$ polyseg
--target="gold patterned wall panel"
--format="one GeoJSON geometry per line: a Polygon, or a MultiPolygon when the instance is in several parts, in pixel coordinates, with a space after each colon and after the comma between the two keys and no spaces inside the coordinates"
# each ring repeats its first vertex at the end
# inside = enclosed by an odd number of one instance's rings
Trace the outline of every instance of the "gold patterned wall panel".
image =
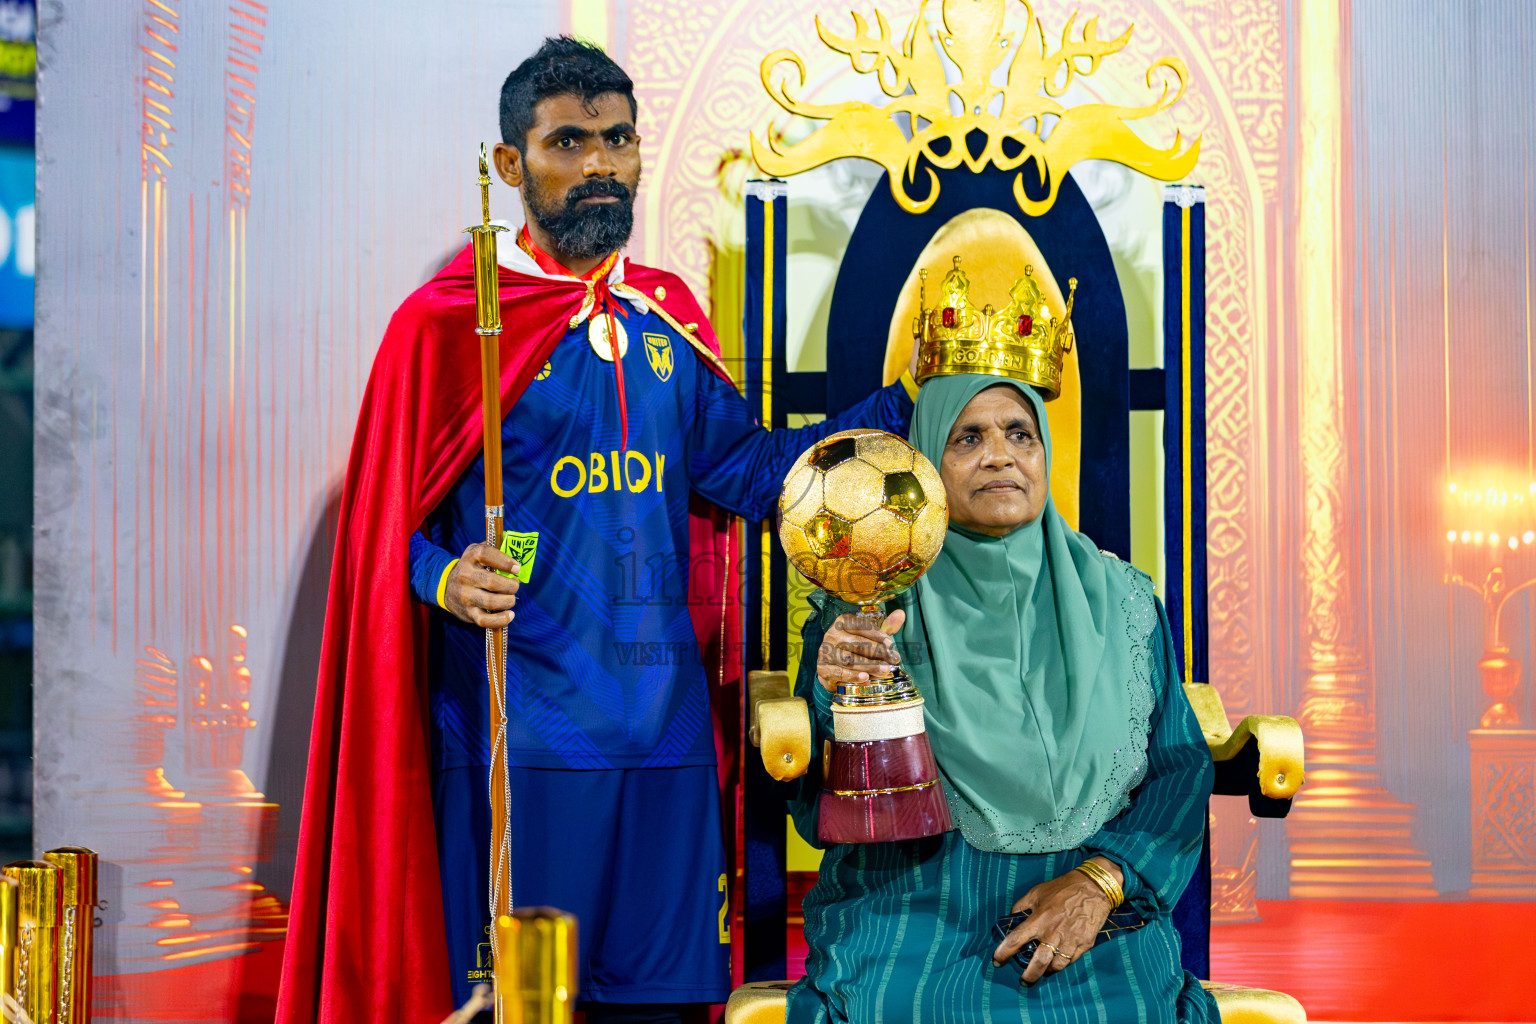
{"type": "Polygon", "coordinates": [[[1275,246],[1266,234],[1267,213],[1277,203],[1286,56],[1282,42],[1283,8],[1279,2],[1163,2],[1158,5],[1176,39],[1169,44],[1191,54],[1192,71],[1209,85],[1203,92],[1220,127],[1204,129],[1224,142],[1204,153],[1197,176],[1207,187],[1207,458],[1209,630],[1211,678],[1235,715],[1273,709],[1281,694],[1266,681],[1269,653],[1261,648],[1275,633],[1262,625],[1259,595],[1267,593],[1266,568],[1254,554],[1266,548],[1265,514],[1270,498],[1264,462],[1266,422],[1262,369],[1276,331],[1270,315],[1277,283],[1275,246]]]}
{"type": "Polygon", "coordinates": [[[1283,5],[1276,0],[1230,3],[1216,1],[1163,7],[1206,44],[1200,51],[1210,63],[1200,69],[1222,85],[1212,93],[1223,99],[1224,120],[1233,130],[1232,143],[1200,168],[1202,177],[1216,171],[1237,188],[1206,187],[1206,237],[1219,239],[1206,247],[1206,323],[1207,487],[1206,563],[1210,597],[1210,675],[1236,715],[1275,708],[1284,697],[1280,687],[1264,685],[1271,654],[1260,647],[1275,636],[1272,619],[1266,627],[1259,595],[1270,592],[1257,552],[1271,546],[1262,528],[1271,495],[1264,457],[1267,422],[1261,372],[1269,339],[1278,338],[1278,325],[1270,316],[1279,284],[1278,239],[1266,237],[1266,213],[1279,202],[1278,178],[1286,103],[1283,5]]]}

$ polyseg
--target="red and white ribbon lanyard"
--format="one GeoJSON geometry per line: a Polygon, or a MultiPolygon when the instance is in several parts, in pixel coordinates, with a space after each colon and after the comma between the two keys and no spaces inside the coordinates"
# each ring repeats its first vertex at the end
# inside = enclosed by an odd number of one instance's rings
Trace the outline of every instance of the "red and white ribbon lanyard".
{"type": "Polygon", "coordinates": [[[542,250],[531,238],[525,225],[516,238],[518,245],[547,274],[572,278],[586,285],[586,295],[578,312],[571,319],[569,326],[573,328],[585,319],[600,315],[606,319],[607,339],[614,366],[621,430],[621,451],[627,451],[627,407],[624,383],[623,356],[619,340],[619,328],[615,315],[627,318],[628,312],[617,300],[608,285],[608,277],[619,256],[618,252],[612,253],[586,275],[576,275],[542,250]]]}

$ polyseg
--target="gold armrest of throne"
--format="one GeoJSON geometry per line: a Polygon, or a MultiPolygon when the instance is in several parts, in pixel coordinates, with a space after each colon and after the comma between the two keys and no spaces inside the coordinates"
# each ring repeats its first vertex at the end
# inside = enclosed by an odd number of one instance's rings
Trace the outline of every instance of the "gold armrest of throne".
{"type": "MultiPolygon", "coordinates": [[[[1249,796],[1251,811],[1260,817],[1283,817],[1289,811],[1290,802],[1305,780],[1303,738],[1297,721],[1286,716],[1256,715],[1245,717],[1235,729],[1230,726],[1218,691],[1208,684],[1189,683],[1183,684],[1217,768],[1216,794],[1249,796]]],[[[791,683],[787,672],[752,671],[748,677],[749,742],[759,747],[766,772],[776,780],[785,781],[800,777],[808,770],[811,741],[809,709],[804,699],[791,696],[791,683]]]]}
{"type": "Polygon", "coordinates": [[[1247,795],[1252,814],[1261,817],[1283,817],[1288,813],[1292,799],[1305,780],[1303,737],[1298,723],[1288,716],[1254,715],[1241,719],[1236,728],[1230,726],[1219,693],[1210,684],[1184,683],[1184,690],[1193,708],[1217,770],[1214,793],[1218,795],[1247,795]]]}
{"type": "Polygon", "coordinates": [[[792,696],[792,684],[787,671],[750,671],[748,677],[749,722],[747,734],[748,742],[759,747],[766,772],[777,781],[789,781],[804,775],[808,769],[811,749],[811,721],[807,702],[802,698],[792,696]]]}

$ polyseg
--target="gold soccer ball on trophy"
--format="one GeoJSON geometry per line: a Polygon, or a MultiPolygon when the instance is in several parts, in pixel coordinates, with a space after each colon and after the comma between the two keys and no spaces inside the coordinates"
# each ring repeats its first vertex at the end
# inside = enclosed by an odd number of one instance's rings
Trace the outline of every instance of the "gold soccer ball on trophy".
{"type": "Polygon", "coordinates": [[[796,460],[786,477],[780,499],[779,535],[790,564],[826,591],[850,603],[868,606],[909,588],[930,566],[942,546],[949,518],[942,480],[932,463],[903,439],[884,431],[861,429],[835,433],[811,446],[796,460]]]}

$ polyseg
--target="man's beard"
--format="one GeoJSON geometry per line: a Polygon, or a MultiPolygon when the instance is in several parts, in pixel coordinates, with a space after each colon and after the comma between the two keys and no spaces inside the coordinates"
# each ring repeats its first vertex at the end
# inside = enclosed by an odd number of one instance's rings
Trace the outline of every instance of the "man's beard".
{"type": "Polygon", "coordinates": [[[633,232],[633,191],[613,178],[594,178],[574,186],[568,191],[562,205],[543,191],[534,177],[528,174],[524,180],[524,198],[530,213],[539,226],[552,240],[557,255],[573,261],[600,258],[624,246],[633,232]],[[580,205],[580,200],[598,196],[613,196],[618,202],[580,205]]]}

